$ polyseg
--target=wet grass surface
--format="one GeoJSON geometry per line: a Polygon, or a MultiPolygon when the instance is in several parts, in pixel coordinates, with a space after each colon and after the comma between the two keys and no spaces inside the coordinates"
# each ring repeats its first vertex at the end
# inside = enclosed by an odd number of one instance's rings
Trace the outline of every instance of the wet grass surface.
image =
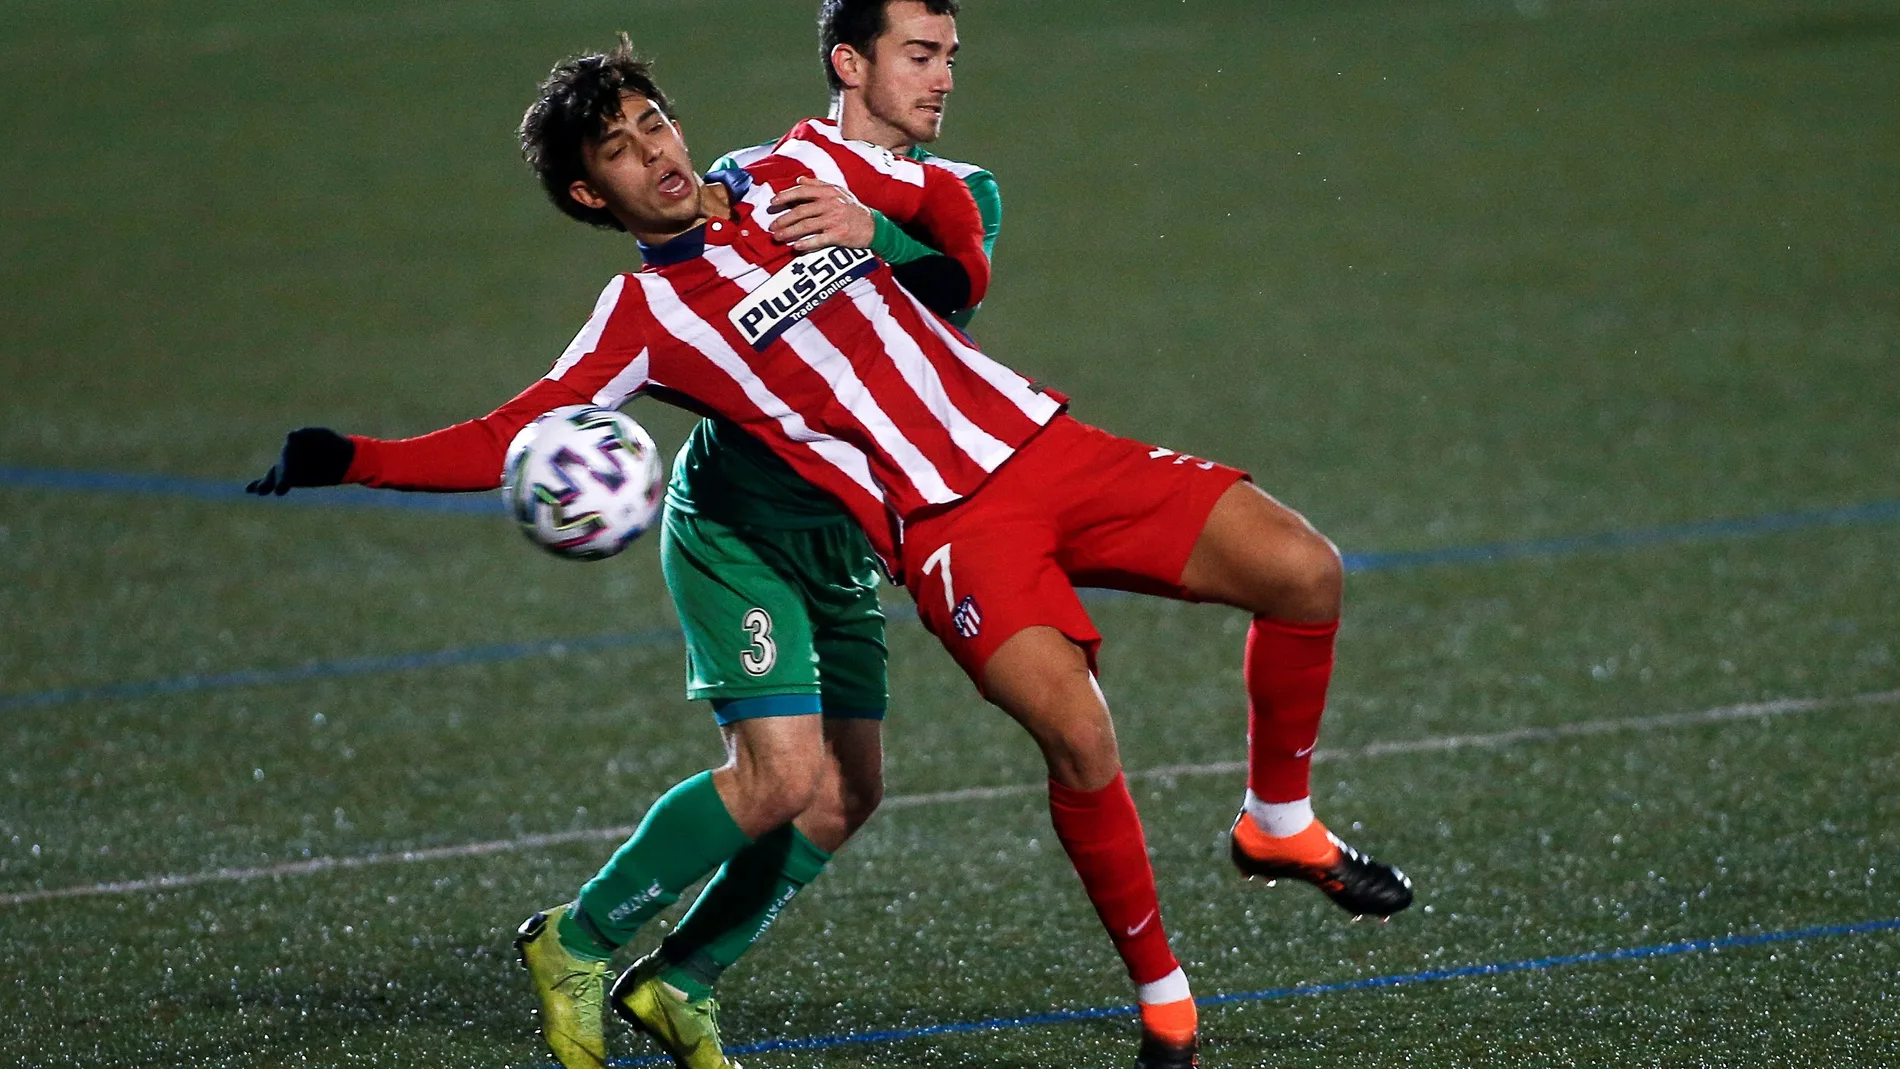
{"type": "MultiPolygon", "coordinates": [[[[1900,499],[1900,319],[1895,315],[1900,9],[1889,3],[1194,3],[1155,7],[971,4],[945,151],[995,169],[1009,207],[980,337],[1003,358],[1074,393],[1080,417],[1249,468],[1350,550],[1420,549],[1900,499]]],[[[819,104],[804,6],[295,4],[264,18],[245,5],[28,4],[0,50],[0,86],[43,105],[9,111],[0,174],[0,464],[246,480],[269,462],[283,429],[311,422],[398,436],[482,412],[542,372],[631,247],[555,217],[513,156],[508,130],[549,62],[624,25],[655,55],[701,154],[762,139],[819,104]]],[[[1366,744],[1569,725],[1900,688],[1900,526],[1877,523],[1536,559],[1355,575],[1315,795],[1329,822],[1417,879],[1419,905],[1387,925],[1352,925],[1307,889],[1239,884],[1222,854],[1240,778],[1191,774],[1137,783],[1170,930],[1202,996],[1900,917],[1900,705],[1847,703],[1795,714],[1437,752],[1352,756],[1366,744]]],[[[439,668],[0,709],[0,895],[614,827],[718,753],[708,715],[682,698],[678,647],[663,641],[439,668]]],[[[0,1065],[521,1066],[544,1061],[508,936],[527,911],[570,897],[610,848],[598,839],[490,854],[0,905],[0,1065]]],[[[495,518],[0,489],[0,697],[673,626],[651,543],[592,567],[541,558],[495,518]]],[[[1228,1005],[1207,1012],[1205,1065],[1887,1065],[1900,1041],[1900,934],[1874,933],[1228,1005]]],[[[1119,1005],[1126,985],[1031,792],[885,811],[728,980],[723,1020],[734,1044],[1119,1005]]],[[[1126,598],[1093,603],[1108,642],[1104,679],[1131,769],[1240,759],[1239,619],[1211,609],[1126,598]]],[[[911,620],[894,623],[891,795],[1037,783],[1040,762],[911,620]]],[[[1113,1019],[747,1057],[747,1065],[1116,1066],[1130,1060],[1129,1024],[1113,1019]]],[[[669,444],[687,421],[645,402],[633,411],[669,444]]]]}

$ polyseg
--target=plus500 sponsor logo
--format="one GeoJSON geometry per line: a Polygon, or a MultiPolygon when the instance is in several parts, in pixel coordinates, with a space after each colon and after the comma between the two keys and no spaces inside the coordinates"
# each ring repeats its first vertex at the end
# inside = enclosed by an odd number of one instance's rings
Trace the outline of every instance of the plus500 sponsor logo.
{"type": "Polygon", "coordinates": [[[875,269],[875,257],[863,249],[829,248],[801,255],[782,268],[735,306],[729,313],[730,320],[755,350],[763,350],[789,327],[805,318],[822,302],[875,269]]]}

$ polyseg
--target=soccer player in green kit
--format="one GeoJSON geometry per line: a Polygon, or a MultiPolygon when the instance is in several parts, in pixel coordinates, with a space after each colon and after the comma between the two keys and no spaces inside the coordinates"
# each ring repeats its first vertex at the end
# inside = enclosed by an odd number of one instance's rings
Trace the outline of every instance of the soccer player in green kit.
{"type": "MultiPolygon", "coordinates": [[[[705,873],[718,869],[675,932],[613,985],[614,1008],[688,1069],[726,1068],[717,1028],[713,986],[876,808],[882,793],[881,722],[887,702],[884,620],[877,594],[883,572],[865,536],[843,509],[732,423],[708,418],[695,427],[674,463],[661,535],[662,568],[685,630],[689,698],[709,700],[726,740],[728,762],[677,784],[656,802],[634,834],[571,903],[539,912],[523,924],[518,942],[541,1002],[544,1035],[568,1069],[605,1063],[601,1015],[612,952],[705,873]]],[[[968,185],[981,214],[986,256],[1000,228],[1001,202],[989,171],[932,157],[922,146],[938,137],[956,46],[954,0],[824,0],[819,17],[822,57],[841,134],[950,170],[968,185]]],[[[868,244],[920,298],[961,327],[972,317],[967,278],[946,257],[841,191],[828,189],[787,215],[777,236],[798,248],[868,244]]],[[[713,173],[747,163],[771,151],[769,143],[731,153],[708,169],[713,173]]]]}

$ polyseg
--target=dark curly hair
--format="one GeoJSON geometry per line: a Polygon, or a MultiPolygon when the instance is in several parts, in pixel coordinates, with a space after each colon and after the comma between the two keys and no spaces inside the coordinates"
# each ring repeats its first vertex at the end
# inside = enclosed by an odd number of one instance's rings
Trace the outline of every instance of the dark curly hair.
{"type": "MultiPolygon", "coordinates": [[[[832,50],[839,44],[847,44],[864,55],[874,57],[874,42],[888,29],[887,6],[893,0],[821,0],[818,17],[820,56],[829,88],[834,96],[845,88],[831,61],[832,50]]],[[[958,0],[920,0],[930,14],[956,16],[961,8],[958,0]]]]}
{"type": "Polygon", "coordinates": [[[559,210],[576,220],[607,229],[625,230],[607,209],[591,209],[579,203],[568,193],[573,182],[586,179],[583,151],[587,144],[599,140],[608,124],[622,116],[622,93],[642,94],[671,119],[672,107],[651,76],[651,63],[637,57],[628,36],[623,32],[614,51],[569,57],[554,67],[540,86],[537,98],[524,115],[518,131],[522,154],[539,179],[548,197],[559,210]]]}

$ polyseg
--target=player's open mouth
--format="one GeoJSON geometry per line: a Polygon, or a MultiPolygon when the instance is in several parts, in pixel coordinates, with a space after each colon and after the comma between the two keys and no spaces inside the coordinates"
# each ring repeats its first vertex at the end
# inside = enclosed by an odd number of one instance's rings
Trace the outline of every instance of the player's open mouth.
{"type": "Polygon", "coordinates": [[[690,191],[690,184],[684,175],[678,171],[669,171],[662,175],[657,184],[657,190],[664,197],[671,199],[678,199],[690,191]]]}

